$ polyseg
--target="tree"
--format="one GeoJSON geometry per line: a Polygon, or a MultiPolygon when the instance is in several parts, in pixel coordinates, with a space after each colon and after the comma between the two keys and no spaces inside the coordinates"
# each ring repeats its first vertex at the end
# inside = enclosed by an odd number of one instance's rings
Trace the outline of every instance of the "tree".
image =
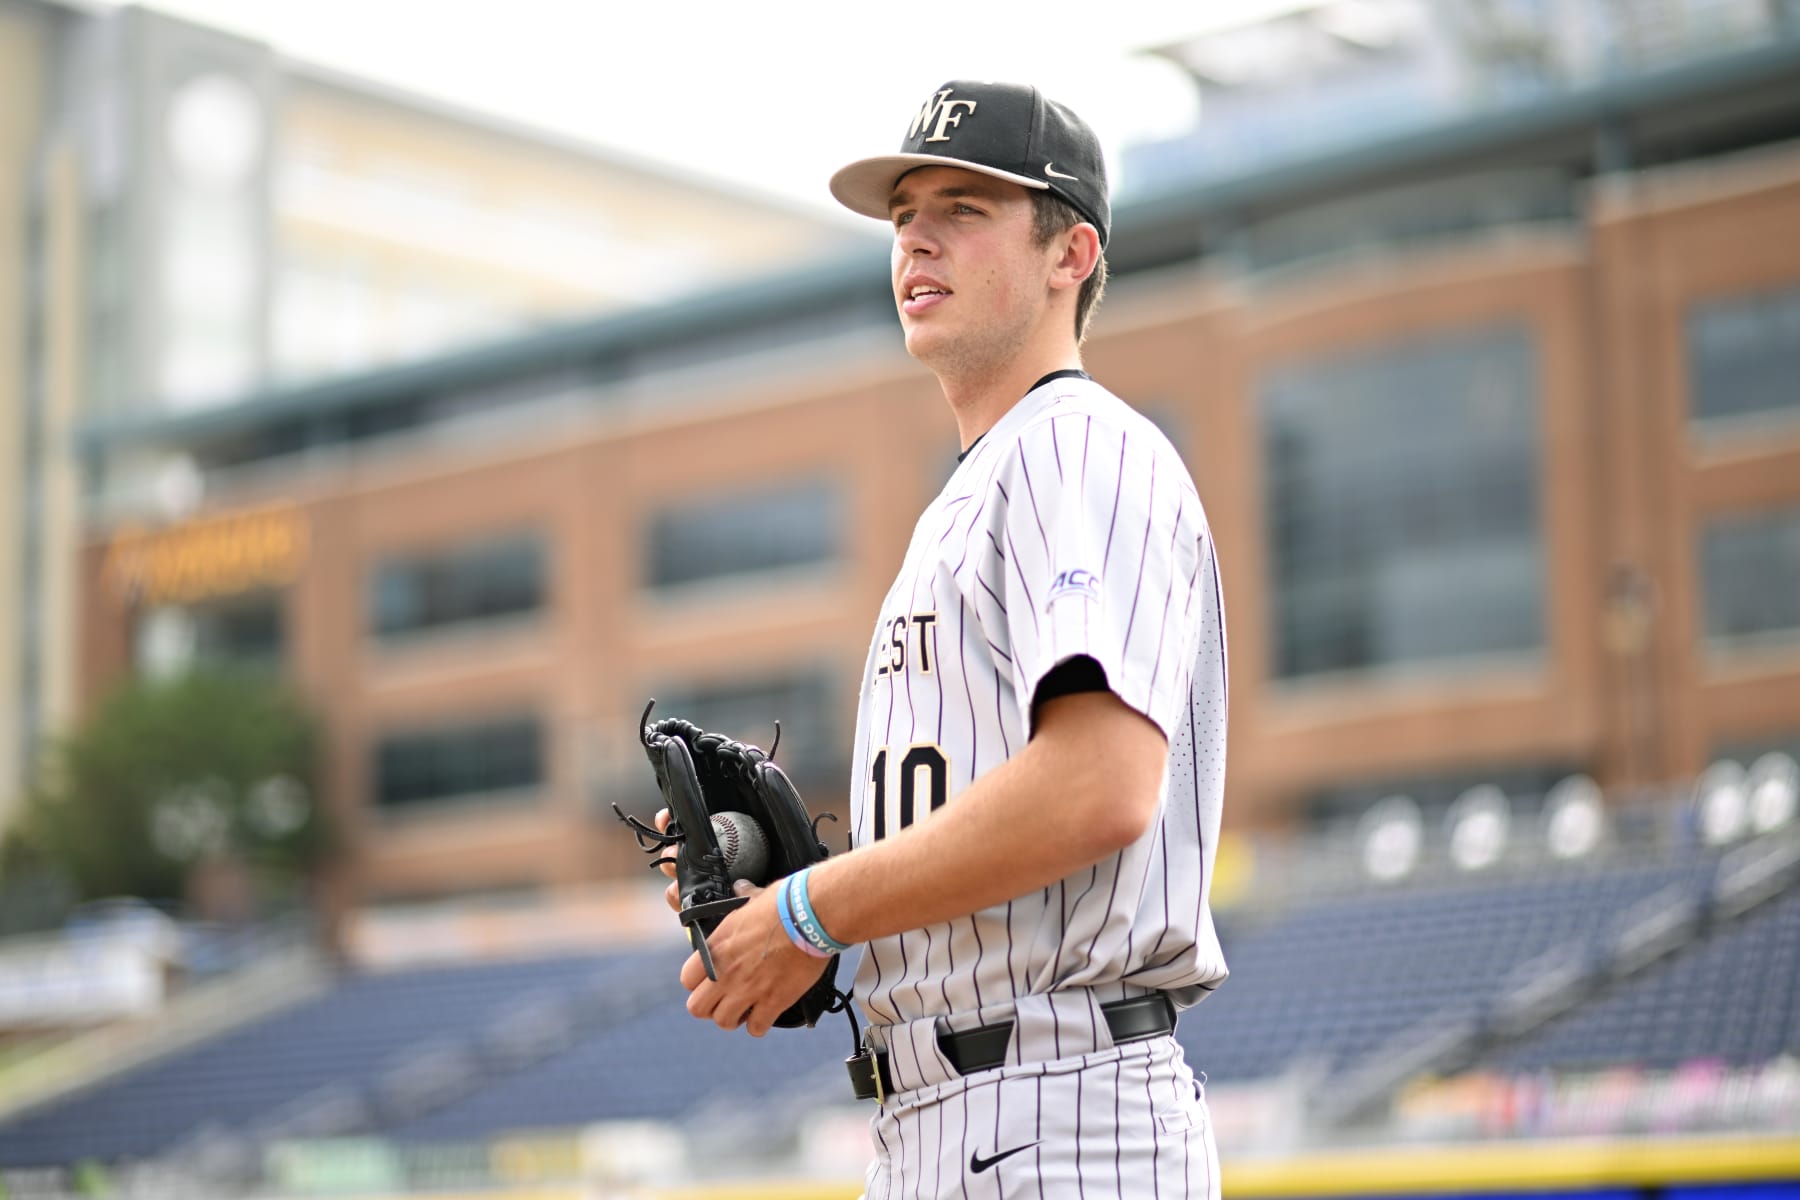
{"type": "Polygon", "coordinates": [[[133,679],[110,695],[77,731],[51,748],[30,794],[21,834],[30,851],[65,874],[80,899],[129,894],[157,900],[182,896],[191,870],[202,862],[241,860],[270,885],[291,886],[326,852],[328,841],[322,806],[315,802],[317,723],[296,695],[281,682],[263,673],[208,668],[167,680],[133,679]]]}

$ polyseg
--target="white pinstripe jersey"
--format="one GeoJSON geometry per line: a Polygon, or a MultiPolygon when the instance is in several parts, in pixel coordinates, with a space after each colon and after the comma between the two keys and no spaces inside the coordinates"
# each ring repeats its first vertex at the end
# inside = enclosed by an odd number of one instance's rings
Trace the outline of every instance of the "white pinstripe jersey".
{"type": "Polygon", "coordinates": [[[1227,975],[1207,903],[1223,793],[1227,688],[1222,600],[1212,540],[1195,487],[1176,451],[1152,423],[1083,375],[1043,381],[979,440],[917,523],[900,573],[885,599],[863,678],[853,768],[853,840],[862,846],[925,819],[1025,745],[1031,697],[1050,668],[1074,656],[1089,655],[1104,668],[1110,688],[1167,734],[1171,749],[1156,823],[1132,846],[1039,891],[963,918],[871,942],[864,951],[854,990],[871,1023],[883,1024],[956,1014],[959,1028],[977,1013],[1004,1012],[1018,995],[1092,986],[1103,1000],[1165,988],[1182,1007],[1197,1002],[1227,975]]]}

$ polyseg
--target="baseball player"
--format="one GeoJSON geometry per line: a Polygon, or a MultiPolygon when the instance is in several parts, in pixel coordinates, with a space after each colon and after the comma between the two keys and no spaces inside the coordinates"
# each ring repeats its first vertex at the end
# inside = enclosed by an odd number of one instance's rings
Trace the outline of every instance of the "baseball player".
{"type": "Polygon", "coordinates": [[[1166,438],[1082,371],[1079,344],[1102,285],[1111,209],[1096,135],[1072,112],[1029,87],[957,80],[934,90],[911,120],[900,152],[852,163],[832,177],[832,193],[854,211],[891,221],[893,292],[908,351],[936,374],[961,435],[961,462],[919,522],[878,620],[862,680],[853,769],[853,849],[757,891],[710,938],[716,981],[692,958],[682,970],[693,1015],[758,1035],[820,975],[822,955],[866,943],[853,990],[869,1024],[851,1086],[875,1103],[866,1197],[1218,1196],[1216,1154],[1201,1090],[1172,1034],[1176,1013],[1200,1001],[1227,976],[1207,902],[1223,790],[1227,683],[1221,590],[1212,539],[1192,480],[1166,438]]]}

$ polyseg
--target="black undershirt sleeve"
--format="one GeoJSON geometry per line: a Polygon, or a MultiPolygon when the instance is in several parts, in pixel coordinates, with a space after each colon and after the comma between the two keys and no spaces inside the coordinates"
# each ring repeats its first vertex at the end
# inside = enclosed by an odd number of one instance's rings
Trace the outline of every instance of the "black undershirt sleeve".
{"type": "Polygon", "coordinates": [[[1096,659],[1086,655],[1078,655],[1057,664],[1039,682],[1032,701],[1032,723],[1034,733],[1040,706],[1049,700],[1072,694],[1109,690],[1106,672],[1096,659]]]}

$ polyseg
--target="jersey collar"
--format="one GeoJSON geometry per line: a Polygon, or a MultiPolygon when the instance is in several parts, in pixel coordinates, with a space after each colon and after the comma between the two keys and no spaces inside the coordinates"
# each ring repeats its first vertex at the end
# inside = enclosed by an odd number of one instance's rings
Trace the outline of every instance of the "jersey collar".
{"type": "MultiPolygon", "coordinates": [[[[1077,378],[1091,381],[1091,376],[1084,370],[1076,368],[1066,368],[1050,372],[1039,379],[1027,389],[1026,396],[1053,381],[1066,378],[1077,378]]],[[[966,450],[962,451],[957,457],[958,464],[963,462],[974,450],[986,435],[985,431],[975,439],[966,450]]]]}

